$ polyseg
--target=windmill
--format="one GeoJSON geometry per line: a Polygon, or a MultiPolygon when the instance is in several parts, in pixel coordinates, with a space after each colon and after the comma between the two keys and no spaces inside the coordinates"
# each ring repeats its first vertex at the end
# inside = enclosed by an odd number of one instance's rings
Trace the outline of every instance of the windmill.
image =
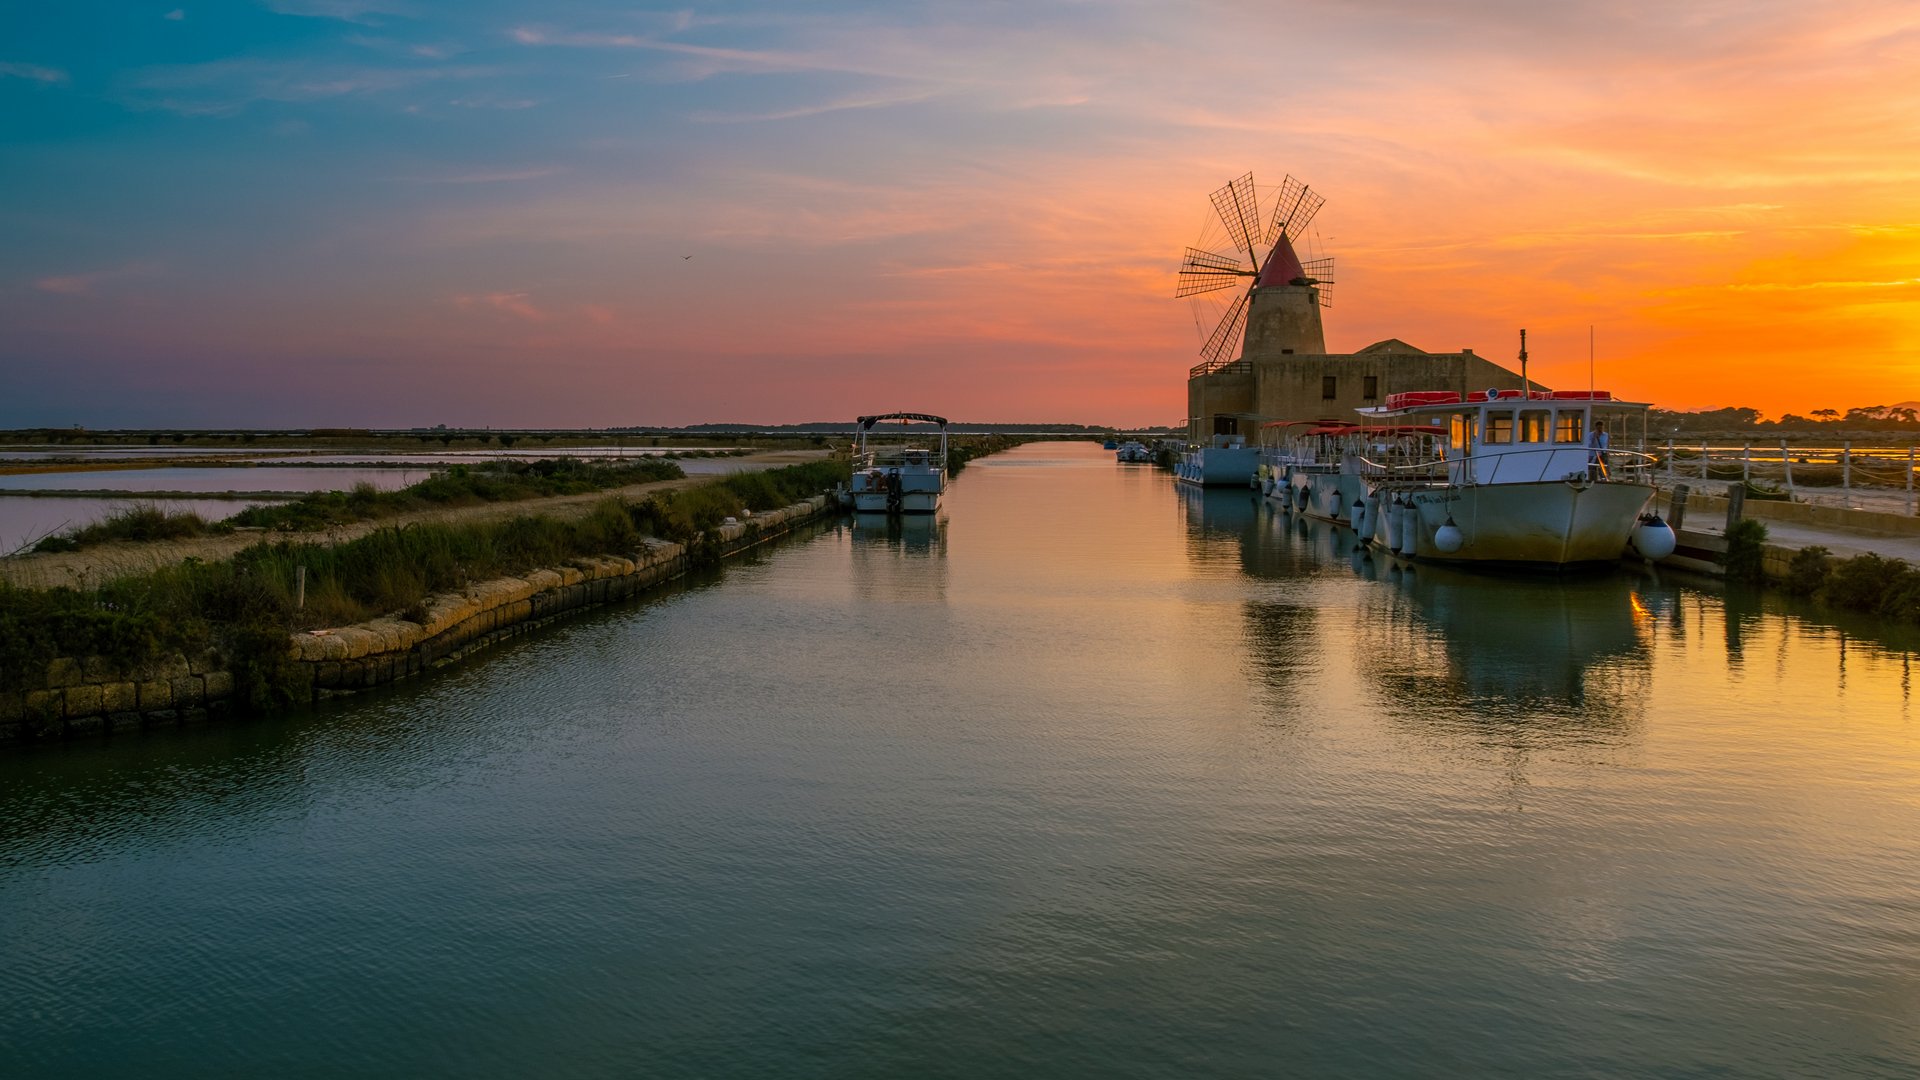
{"type": "MultiPolygon", "coordinates": [[[[1319,307],[1329,307],[1333,261],[1331,257],[1301,261],[1292,242],[1304,232],[1325,200],[1290,174],[1277,191],[1261,196],[1250,172],[1212,193],[1210,198],[1217,222],[1210,216],[1199,246],[1187,248],[1180,267],[1175,297],[1197,297],[1239,287],[1244,278],[1248,286],[1226,309],[1200,349],[1204,361],[1194,369],[1194,374],[1210,373],[1227,363],[1242,340],[1256,292],[1277,285],[1310,288],[1319,307]]],[[[1318,337],[1316,310],[1313,337],[1318,337]]]]}

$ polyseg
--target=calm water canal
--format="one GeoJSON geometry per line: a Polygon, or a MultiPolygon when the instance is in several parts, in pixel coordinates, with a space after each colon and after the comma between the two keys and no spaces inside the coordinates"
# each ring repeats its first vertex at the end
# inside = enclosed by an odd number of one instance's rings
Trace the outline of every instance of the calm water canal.
{"type": "Polygon", "coordinates": [[[771,1077],[1604,1076],[1913,1076],[1920,1067],[1920,760],[1903,644],[1640,577],[1513,581],[1394,571],[1348,557],[1338,536],[1270,513],[1239,491],[1193,497],[1086,444],[1038,444],[974,463],[951,489],[941,529],[829,527],[657,600],[572,621],[438,678],[285,721],[0,755],[0,1060],[8,1077],[278,1075],[771,1077]]]}

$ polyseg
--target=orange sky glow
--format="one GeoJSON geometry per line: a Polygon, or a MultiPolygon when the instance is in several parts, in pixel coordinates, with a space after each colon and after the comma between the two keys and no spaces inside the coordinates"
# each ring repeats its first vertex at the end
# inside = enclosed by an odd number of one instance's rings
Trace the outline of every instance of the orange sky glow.
{"type": "Polygon", "coordinates": [[[1672,409],[1751,405],[1770,415],[1920,399],[1920,9],[1886,2],[1530,5],[1486,0],[1445,7],[1382,0],[1350,4],[1085,5],[978,14],[939,5],[909,18],[882,8],[668,20],[585,5],[481,4],[441,20],[368,2],[299,13],[298,37],[269,50],[245,36],[191,60],[138,57],[89,73],[52,28],[0,59],[0,96],[41,118],[4,129],[0,269],[0,375],[26,390],[0,406],[0,424],[252,423],[582,425],[811,421],[906,407],[982,421],[1180,422],[1185,378],[1211,317],[1171,295],[1181,249],[1200,238],[1212,189],[1250,169],[1264,186],[1292,172],[1327,197],[1301,252],[1337,258],[1327,342],[1341,352],[1387,337],[1509,361],[1525,326],[1538,380],[1584,387],[1592,326],[1598,385],[1672,409]],[[404,66],[377,67],[368,39],[409,47],[404,66]]]}

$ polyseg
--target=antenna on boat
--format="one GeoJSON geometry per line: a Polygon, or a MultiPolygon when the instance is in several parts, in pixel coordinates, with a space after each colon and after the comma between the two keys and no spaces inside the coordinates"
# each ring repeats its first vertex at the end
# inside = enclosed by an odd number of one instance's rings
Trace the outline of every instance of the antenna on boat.
{"type": "Polygon", "coordinates": [[[1531,401],[1531,388],[1527,373],[1528,359],[1528,352],[1526,346],[1526,338],[1527,332],[1525,328],[1520,328],[1520,344],[1518,357],[1523,383],[1523,401],[1531,401]]]}
{"type": "Polygon", "coordinates": [[[1591,398],[1595,381],[1594,374],[1594,327],[1590,323],[1589,332],[1589,393],[1591,398]]]}

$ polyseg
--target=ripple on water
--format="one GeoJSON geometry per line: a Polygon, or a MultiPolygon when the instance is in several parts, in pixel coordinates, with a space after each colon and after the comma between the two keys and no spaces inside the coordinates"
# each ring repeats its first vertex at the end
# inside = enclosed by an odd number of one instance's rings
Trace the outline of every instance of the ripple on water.
{"type": "Polygon", "coordinates": [[[1629,577],[1505,580],[1396,569],[1354,554],[1339,533],[1277,515],[1240,491],[1193,497],[1082,444],[1041,444],[973,463],[952,487],[939,525],[830,527],[653,600],[583,616],[433,678],[280,721],[31,750],[0,756],[0,1038],[18,1075],[570,1075],[733,1076],[1604,1075],[1909,1076],[1920,1063],[1911,1017],[1920,994],[1920,836],[1905,652],[1891,634],[1825,625],[1816,613],[1629,577]]]}

